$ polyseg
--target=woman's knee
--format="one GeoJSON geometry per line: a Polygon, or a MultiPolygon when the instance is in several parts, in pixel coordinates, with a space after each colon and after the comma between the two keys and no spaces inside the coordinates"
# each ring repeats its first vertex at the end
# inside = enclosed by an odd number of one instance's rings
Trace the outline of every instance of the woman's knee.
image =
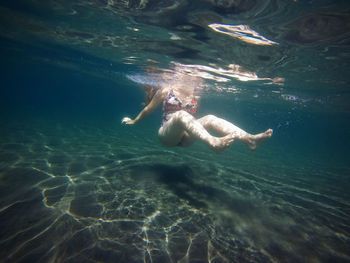
{"type": "Polygon", "coordinates": [[[212,121],[217,119],[218,118],[214,115],[208,114],[210,115],[206,115],[205,117],[208,121],[212,121]]]}
{"type": "Polygon", "coordinates": [[[216,116],[212,115],[207,115],[198,120],[204,125],[207,125],[214,122],[214,121],[218,119],[216,116]]]}

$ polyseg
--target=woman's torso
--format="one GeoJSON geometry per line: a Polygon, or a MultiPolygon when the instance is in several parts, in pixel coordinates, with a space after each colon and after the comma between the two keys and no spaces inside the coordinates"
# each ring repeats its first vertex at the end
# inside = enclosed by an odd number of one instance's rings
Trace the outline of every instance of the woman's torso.
{"type": "Polygon", "coordinates": [[[197,113],[198,109],[198,101],[199,97],[194,95],[193,91],[191,96],[185,95],[178,92],[176,90],[170,89],[165,100],[163,101],[163,105],[162,124],[163,124],[170,119],[171,115],[172,114],[178,111],[183,110],[191,114],[191,115],[195,115],[197,113]]]}

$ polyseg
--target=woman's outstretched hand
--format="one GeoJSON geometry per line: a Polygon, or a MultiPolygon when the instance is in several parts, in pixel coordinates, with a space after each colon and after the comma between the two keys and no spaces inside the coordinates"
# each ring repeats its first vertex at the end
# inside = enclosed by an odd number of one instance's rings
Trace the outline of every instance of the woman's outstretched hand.
{"type": "Polygon", "coordinates": [[[132,119],[128,117],[124,117],[121,122],[122,124],[133,125],[135,123],[133,119],[132,121],[132,119]]]}

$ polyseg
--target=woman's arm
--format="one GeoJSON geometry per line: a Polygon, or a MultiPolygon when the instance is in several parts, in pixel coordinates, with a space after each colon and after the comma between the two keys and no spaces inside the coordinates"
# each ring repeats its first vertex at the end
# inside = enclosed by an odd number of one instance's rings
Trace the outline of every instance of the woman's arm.
{"type": "Polygon", "coordinates": [[[137,116],[134,120],[128,117],[124,117],[121,122],[129,125],[132,125],[136,123],[144,118],[154,111],[162,102],[163,100],[164,94],[163,92],[159,90],[153,97],[150,103],[146,106],[144,108],[137,116]]]}

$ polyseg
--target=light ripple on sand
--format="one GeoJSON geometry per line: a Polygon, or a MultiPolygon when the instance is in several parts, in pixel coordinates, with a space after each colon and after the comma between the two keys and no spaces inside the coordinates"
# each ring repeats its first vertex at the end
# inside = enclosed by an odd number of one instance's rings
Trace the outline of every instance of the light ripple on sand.
{"type": "MultiPolygon", "coordinates": [[[[113,242],[114,246],[107,249],[112,253],[126,253],[131,261],[152,259],[167,262],[199,260],[203,261],[220,260],[224,262],[237,261],[244,250],[244,261],[272,262],[281,257],[289,256],[295,260],[300,260],[299,255],[291,255],[297,250],[302,250],[304,245],[308,247],[310,236],[314,236],[320,252],[303,250],[303,255],[315,260],[330,253],[349,259],[347,253],[340,248],[349,238],[347,221],[349,208],[347,202],[334,191],[324,194],[309,186],[314,182],[302,177],[308,170],[272,165],[283,173],[270,173],[263,158],[252,157],[249,152],[231,151],[219,158],[195,146],[191,149],[167,149],[154,142],[135,139],[132,145],[121,140],[129,134],[119,134],[117,143],[109,142],[103,130],[86,129],[61,125],[64,135],[53,144],[49,144],[51,133],[37,127],[39,136],[34,136],[35,130],[27,134],[26,144],[9,144],[5,141],[15,141],[16,133],[0,141],[2,152],[14,154],[16,161],[2,173],[1,184],[12,183],[6,187],[15,187],[16,177],[21,180],[26,179],[25,184],[9,193],[2,203],[0,216],[8,215],[5,220],[15,220],[16,206],[23,201],[18,197],[29,189],[41,196],[42,212],[38,211],[36,227],[45,222],[40,213],[49,214],[51,222],[44,227],[34,228],[35,224],[6,233],[0,241],[5,249],[24,233],[33,233],[16,244],[16,249],[11,249],[8,254],[2,254],[8,261],[31,258],[30,248],[37,245],[39,250],[52,251],[46,255],[51,260],[60,260],[60,256],[54,251],[67,251],[64,258],[72,260],[87,256],[93,251],[103,246],[103,241],[113,242]],[[65,226],[69,228],[55,245],[49,237],[65,226]],[[23,177],[11,172],[23,167],[36,172],[23,177]],[[76,247],[67,247],[73,240],[85,237],[91,240],[76,247]],[[32,153],[32,144],[43,152],[32,153]],[[332,244],[324,237],[324,233],[332,237],[332,244]],[[274,246],[278,246],[280,252],[276,254],[274,246]],[[130,242],[134,242],[134,249],[130,249],[130,242]],[[31,176],[38,176],[33,182],[31,176]],[[102,136],[105,142],[99,141],[102,136]],[[249,165],[253,160],[254,166],[249,165]]],[[[106,134],[114,134],[107,129],[106,134]]]]}

